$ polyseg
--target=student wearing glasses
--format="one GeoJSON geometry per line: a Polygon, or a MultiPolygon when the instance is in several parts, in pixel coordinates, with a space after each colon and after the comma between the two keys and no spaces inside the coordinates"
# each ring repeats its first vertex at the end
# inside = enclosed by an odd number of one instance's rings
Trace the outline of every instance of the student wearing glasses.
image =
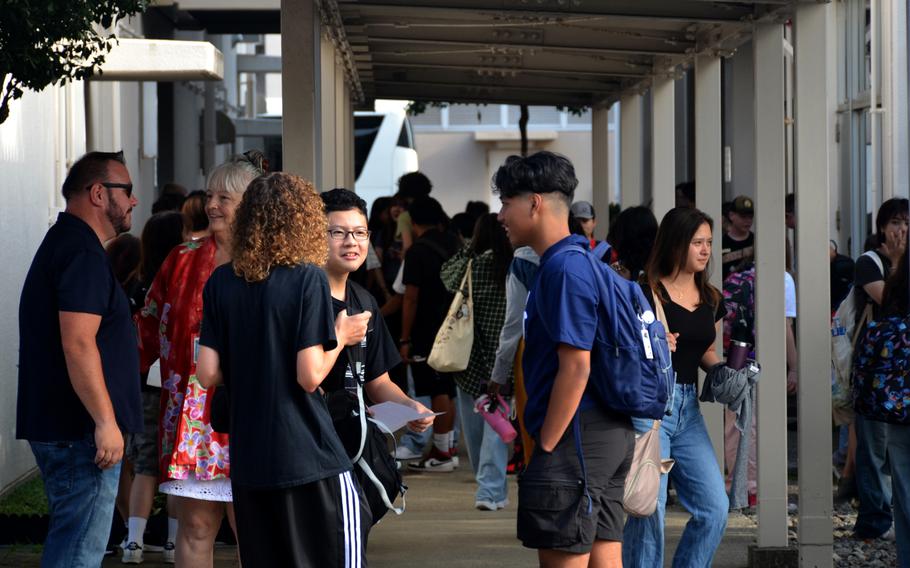
{"type": "MultiPolygon", "coordinates": [[[[328,257],[324,268],[331,292],[333,312],[336,318],[335,333],[344,349],[321,385],[330,401],[330,410],[348,408],[338,398],[342,392],[356,392],[354,371],[344,338],[351,335],[345,327],[370,323],[361,343],[363,351],[363,365],[364,395],[371,403],[396,402],[413,408],[422,414],[431,412],[424,405],[410,398],[390,379],[389,370],[401,362],[396,342],[390,333],[382,316],[376,299],[364,288],[348,277],[363,265],[367,258],[370,234],[367,224],[365,201],[349,190],[339,188],[320,194],[325,205],[328,227],[328,257]],[[343,312],[348,317],[338,319],[343,312]]],[[[359,432],[355,440],[341,437],[349,456],[353,457],[359,449],[359,432]]],[[[410,430],[421,432],[432,426],[433,418],[426,418],[410,423],[410,430]]],[[[353,407],[355,401],[349,401],[353,407]]]]}

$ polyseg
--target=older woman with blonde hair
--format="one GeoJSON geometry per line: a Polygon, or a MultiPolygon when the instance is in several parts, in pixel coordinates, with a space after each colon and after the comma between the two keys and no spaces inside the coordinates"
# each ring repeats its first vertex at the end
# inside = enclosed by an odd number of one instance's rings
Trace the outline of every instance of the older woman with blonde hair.
{"type": "MultiPolygon", "coordinates": [[[[214,541],[226,512],[234,527],[232,500],[228,435],[214,432],[211,423],[211,389],[206,389],[197,379],[196,367],[202,312],[202,293],[204,285],[216,267],[231,261],[233,246],[232,225],[237,207],[250,182],[263,172],[243,156],[235,156],[214,169],[208,178],[205,209],[210,222],[211,236],[182,244],[170,253],[153,281],[138,319],[141,369],[147,372],[152,363],[160,357],[162,380],[161,414],[159,423],[160,491],[177,497],[176,563],[186,566],[212,566],[214,541]]],[[[142,542],[130,547],[130,561],[141,562],[142,542]]]]}
{"type": "Polygon", "coordinates": [[[345,345],[358,345],[366,335],[369,312],[349,317],[344,310],[334,317],[328,279],[320,267],[327,259],[327,224],[322,201],[309,183],[293,175],[277,173],[253,181],[238,210],[233,245],[234,263],[215,270],[205,287],[198,378],[207,387],[223,382],[229,392],[232,441],[232,482],[242,563],[249,566],[354,567],[362,565],[371,513],[351,472],[352,465],[335,431],[319,388],[345,345]]]}

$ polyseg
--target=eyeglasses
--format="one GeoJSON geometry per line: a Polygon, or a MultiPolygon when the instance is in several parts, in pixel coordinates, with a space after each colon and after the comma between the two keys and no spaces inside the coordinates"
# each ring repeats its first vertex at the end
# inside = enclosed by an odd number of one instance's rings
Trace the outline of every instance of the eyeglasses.
{"type": "Polygon", "coordinates": [[[337,228],[335,229],[330,229],[327,231],[329,235],[333,240],[342,241],[346,239],[348,235],[352,235],[356,241],[365,241],[369,239],[372,232],[366,229],[357,229],[349,231],[347,230],[337,228]]]}
{"type": "MultiPolygon", "coordinates": [[[[100,182],[96,182],[108,189],[119,189],[123,190],[128,198],[131,198],[133,189],[133,184],[129,183],[100,182]]],[[[87,189],[91,188],[91,185],[86,188],[87,189]]]]}

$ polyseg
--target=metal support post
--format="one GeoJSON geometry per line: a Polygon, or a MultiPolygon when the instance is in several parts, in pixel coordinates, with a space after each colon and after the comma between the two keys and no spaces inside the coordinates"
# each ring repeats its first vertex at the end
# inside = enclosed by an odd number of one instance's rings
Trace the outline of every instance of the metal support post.
{"type": "Polygon", "coordinates": [[[755,25],[753,37],[754,51],[755,97],[756,267],[755,312],[758,357],[763,369],[763,376],[758,385],[758,548],[783,548],[788,546],[787,507],[787,475],[786,362],[784,298],[785,238],[784,209],[785,177],[784,142],[784,70],[783,25],[770,23],[755,25]]]}
{"type": "Polygon", "coordinates": [[[345,92],[344,69],[339,58],[335,57],[335,77],[334,88],[335,110],[334,124],[335,152],[335,187],[345,187],[345,166],[346,162],[345,147],[346,132],[345,115],[347,111],[347,98],[345,92]]]}
{"type": "Polygon", "coordinates": [[[605,239],[609,226],[609,207],[611,200],[609,189],[609,146],[608,142],[609,134],[609,107],[601,106],[593,109],[592,116],[592,145],[593,203],[597,216],[597,225],[594,236],[599,240],[605,239]]]}
{"type": "Polygon", "coordinates": [[[622,98],[620,105],[620,141],[620,167],[621,185],[620,192],[622,209],[643,204],[643,153],[642,96],[633,94],[622,98]]]}
{"type": "Polygon", "coordinates": [[[827,67],[828,33],[828,16],[835,8],[829,4],[805,4],[797,7],[795,28],[796,90],[796,214],[797,218],[796,249],[799,273],[798,302],[799,387],[798,400],[800,417],[798,435],[799,489],[799,551],[801,568],[832,566],[832,482],[830,470],[830,445],[825,443],[831,436],[831,393],[830,386],[831,358],[829,327],[830,302],[828,249],[829,221],[829,172],[828,161],[833,138],[828,128],[831,93],[827,92],[827,73],[833,71],[827,67]]]}
{"type": "Polygon", "coordinates": [[[675,206],[676,165],[675,144],[675,81],[672,77],[655,78],[652,88],[652,209],[659,222],[665,214],[675,206]]]}
{"type": "Polygon", "coordinates": [[[320,23],[314,2],[310,0],[281,0],[282,95],[283,102],[282,121],[283,170],[315,182],[316,166],[316,138],[320,116],[318,112],[316,92],[316,76],[320,47],[320,23]]]}
{"type": "MultiPolygon", "coordinates": [[[[722,286],[722,271],[720,265],[722,253],[722,226],[721,217],[722,195],[721,68],[722,64],[720,58],[703,54],[695,59],[695,164],[696,206],[714,219],[713,268],[710,281],[719,290],[722,286]]],[[[721,471],[724,464],[724,406],[716,404],[706,404],[701,407],[721,471]]]]}
{"type": "Polygon", "coordinates": [[[321,43],[318,91],[317,99],[321,115],[320,126],[318,131],[320,143],[317,147],[317,156],[319,156],[319,166],[317,170],[317,190],[322,191],[330,190],[335,187],[335,167],[336,153],[335,140],[336,134],[335,121],[336,109],[335,86],[335,49],[330,39],[324,33],[321,38],[321,43]]]}
{"type": "Polygon", "coordinates": [[[346,115],[346,127],[344,132],[346,148],[346,187],[354,190],[356,181],[355,176],[354,132],[354,104],[351,95],[351,89],[347,86],[345,87],[346,115]]]}

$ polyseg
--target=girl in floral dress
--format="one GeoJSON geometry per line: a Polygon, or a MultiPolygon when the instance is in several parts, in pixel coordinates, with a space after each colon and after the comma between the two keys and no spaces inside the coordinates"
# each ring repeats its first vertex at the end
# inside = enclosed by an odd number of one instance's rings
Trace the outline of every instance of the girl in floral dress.
{"type": "Polygon", "coordinates": [[[177,512],[178,522],[176,560],[179,565],[196,566],[212,566],[214,540],[225,512],[234,527],[231,486],[228,435],[214,432],[211,426],[211,390],[204,389],[196,379],[196,362],[202,311],[202,289],[215,268],[230,261],[231,225],[235,211],[249,182],[263,172],[244,157],[234,157],[215,169],[210,175],[206,195],[206,212],[210,221],[211,236],[176,247],[166,259],[151,286],[138,321],[142,370],[146,371],[159,357],[163,381],[159,433],[161,491],[178,498],[177,512]]]}

